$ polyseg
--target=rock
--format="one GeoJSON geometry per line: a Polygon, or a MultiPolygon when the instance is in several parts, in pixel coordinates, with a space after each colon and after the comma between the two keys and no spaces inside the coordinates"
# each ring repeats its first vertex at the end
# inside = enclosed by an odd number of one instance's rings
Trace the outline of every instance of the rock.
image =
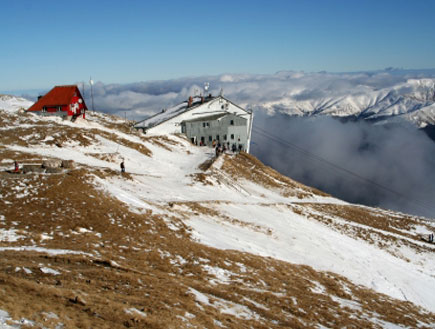
{"type": "Polygon", "coordinates": [[[25,173],[30,173],[28,172],[37,173],[41,173],[45,172],[45,168],[42,168],[41,165],[30,164],[26,164],[22,166],[22,172],[25,173]]]}
{"type": "Polygon", "coordinates": [[[60,165],[64,168],[66,168],[70,169],[75,167],[74,162],[73,160],[62,160],[62,164],[60,165]]]}
{"type": "Polygon", "coordinates": [[[86,301],[80,296],[75,296],[75,298],[71,298],[68,300],[72,303],[77,304],[84,306],[86,305],[86,301]]]}
{"type": "Polygon", "coordinates": [[[62,161],[60,160],[53,159],[51,160],[47,160],[43,161],[42,166],[42,167],[47,168],[58,168],[62,165],[62,161]]]}

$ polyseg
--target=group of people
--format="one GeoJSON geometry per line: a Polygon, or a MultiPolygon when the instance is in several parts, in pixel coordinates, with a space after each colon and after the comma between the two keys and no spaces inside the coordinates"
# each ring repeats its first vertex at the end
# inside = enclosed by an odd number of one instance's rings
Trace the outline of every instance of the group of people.
{"type": "MultiPolygon", "coordinates": [[[[232,151],[234,153],[239,152],[243,150],[243,145],[239,143],[240,144],[233,143],[230,148],[230,142],[227,142],[222,144],[218,141],[214,140],[212,142],[212,148],[215,149],[216,153],[216,154],[221,153],[228,151],[232,151]]],[[[199,143],[199,146],[206,146],[205,142],[202,139],[199,143]]],[[[196,145],[198,145],[197,142],[196,145]]]]}
{"type": "Polygon", "coordinates": [[[217,141],[213,140],[212,145],[215,150],[216,154],[216,158],[217,157],[222,153],[224,153],[231,150],[234,153],[236,153],[238,149],[239,153],[241,150],[242,152],[242,146],[243,145],[239,144],[237,149],[236,143],[233,143],[230,150],[230,144],[229,142],[221,144],[220,142],[215,142],[217,141]]]}

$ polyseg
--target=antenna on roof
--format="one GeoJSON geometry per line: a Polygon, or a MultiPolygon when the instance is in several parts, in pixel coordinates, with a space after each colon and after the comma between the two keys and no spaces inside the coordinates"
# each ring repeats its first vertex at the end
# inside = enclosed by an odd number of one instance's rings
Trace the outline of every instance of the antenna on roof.
{"type": "Polygon", "coordinates": [[[96,111],[94,109],[94,105],[93,90],[93,85],[94,83],[91,77],[90,78],[89,83],[91,88],[91,92],[92,106],[92,111],[96,111]]]}
{"type": "Polygon", "coordinates": [[[83,96],[82,94],[83,97],[83,101],[85,98],[85,85],[83,81],[82,82],[82,88],[83,96]]]}

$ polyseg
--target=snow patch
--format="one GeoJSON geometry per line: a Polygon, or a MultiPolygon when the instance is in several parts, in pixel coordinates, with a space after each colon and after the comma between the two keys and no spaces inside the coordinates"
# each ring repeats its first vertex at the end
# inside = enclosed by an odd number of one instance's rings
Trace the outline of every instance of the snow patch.
{"type": "Polygon", "coordinates": [[[17,230],[13,229],[0,229],[0,241],[5,242],[14,242],[19,240],[20,239],[24,238],[24,236],[22,235],[17,234],[17,230]]]}
{"type": "Polygon", "coordinates": [[[40,268],[41,272],[42,272],[46,274],[58,275],[62,274],[61,273],[53,269],[46,267],[42,267],[40,268]]]}

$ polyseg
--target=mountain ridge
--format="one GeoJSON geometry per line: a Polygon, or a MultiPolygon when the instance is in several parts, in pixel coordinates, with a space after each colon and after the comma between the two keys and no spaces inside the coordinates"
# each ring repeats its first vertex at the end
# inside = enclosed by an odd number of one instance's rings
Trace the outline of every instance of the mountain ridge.
{"type": "Polygon", "coordinates": [[[399,325],[433,328],[435,306],[429,289],[433,282],[434,246],[421,240],[420,236],[435,229],[433,221],[420,217],[346,203],[282,175],[249,154],[226,154],[214,160],[212,149],[194,146],[181,135],[147,137],[131,130],[125,120],[96,112],[88,112],[87,119],[73,123],[56,118],[34,116],[16,109],[0,110],[1,156],[0,216],[1,288],[0,309],[8,312],[9,324],[18,325],[22,319],[53,328],[61,324],[67,327],[229,327],[341,327],[346,326],[381,327],[399,325]],[[46,160],[65,161],[74,160],[75,168],[60,168],[55,172],[16,174],[4,172],[12,167],[13,159],[22,164],[38,166],[46,160]],[[122,175],[119,170],[120,160],[125,160],[127,173],[122,175]]]}
{"type": "Polygon", "coordinates": [[[358,90],[349,95],[341,95],[334,97],[319,98],[314,100],[305,100],[299,96],[305,92],[303,91],[299,94],[292,95],[292,97],[256,105],[270,112],[278,111],[289,115],[306,116],[328,115],[336,117],[353,117],[359,119],[384,122],[391,122],[391,120],[404,120],[412,123],[421,128],[435,124],[435,79],[411,79],[406,82],[395,86],[381,89],[358,90]]]}

